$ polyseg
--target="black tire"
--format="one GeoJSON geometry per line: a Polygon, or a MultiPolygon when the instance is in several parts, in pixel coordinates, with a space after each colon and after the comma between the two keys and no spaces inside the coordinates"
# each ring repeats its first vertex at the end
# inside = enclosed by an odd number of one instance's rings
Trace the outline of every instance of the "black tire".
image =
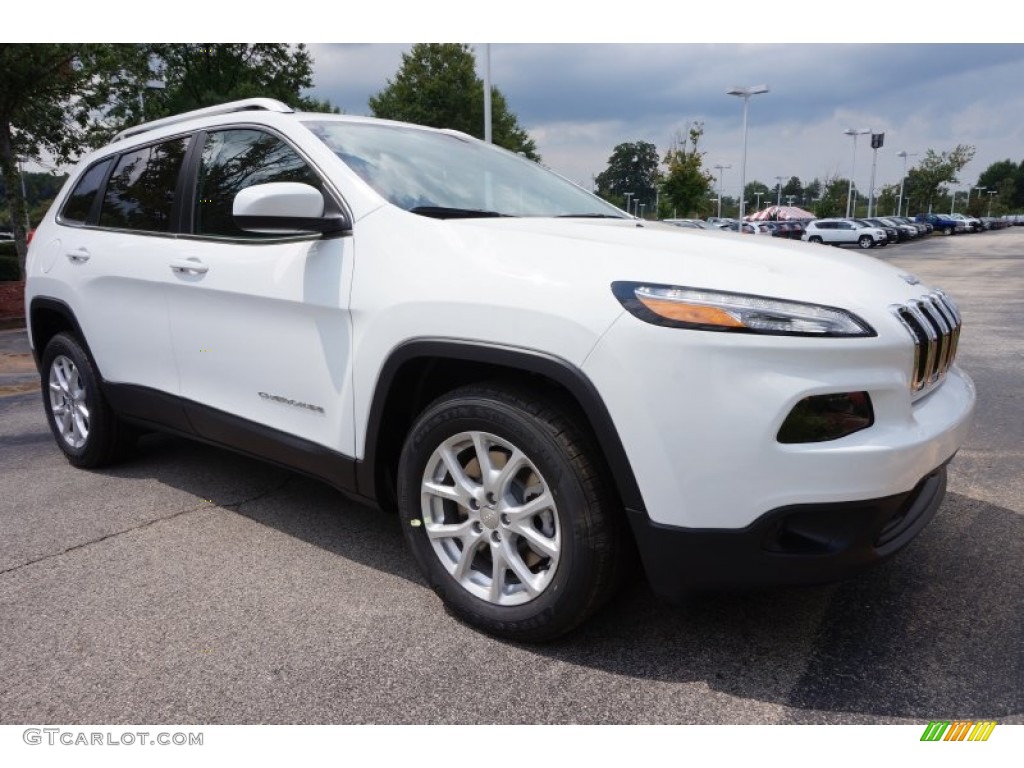
{"type": "Polygon", "coordinates": [[[867,235],[863,235],[858,239],[858,244],[861,249],[868,249],[874,247],[874,240],[871,236],[867,235]]]}
{"type": "Polygon", "coordinates": [[[76,338],[66,333],[59,333],[52,338],[44,349],[41,360],[41,387],[47,420],[58,446],[72,465],[83,468],[96,468],[115,462],[128,453],[135,443],[136,431],[118,419],[103,396],[99,377],[90,359],[76,338]]]}
{"type": "Polygon", "coordinates": [[[435,401],[418,417],[404,443],[398,473],[398,502],[406,539],[424,576],[449,610],[461,620],[492,635],[518,641],[545,642],[572,630],[612,598],[624,568],[622,517],[593,439],[576,425],[566,409],[533,393],[494,383],[458,388],[435,401]],[[486,456],[491,481],[484,483],[480,455],[486,456]],[[457,462],[463,485],[455,476],[451,461],[457,462]],[[502,470],[516,457],[511,470],[502,470]]]}
{"type": "Polygon", "coordinates": [[[813,236],[809,238],[809,242],[811,243],[818,244],[823,244],[823,239],[819,236],[813,236]]]}

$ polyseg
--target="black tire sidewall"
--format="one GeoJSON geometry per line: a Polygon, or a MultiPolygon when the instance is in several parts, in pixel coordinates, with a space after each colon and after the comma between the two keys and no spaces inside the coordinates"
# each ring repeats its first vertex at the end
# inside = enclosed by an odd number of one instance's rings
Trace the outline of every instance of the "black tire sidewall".
{"type": "Polygon", "coordinates": [[[470,396],[454,398],[436,403],[425,411],[409,434],[399,467],[398,500],[405,538],[430,585],[452,611],[468,622],[489,632],[516,639],[547,639],[569,630],[584,618],[590,581],[593,577],[594,559],[587,546],[587,523],[580,511],[588,508],[586,494],[573,467],[554,437],[543,428],[543,422],[515,406],[488,397],[470,396]],[[487,432],[506,440],[524,452],[543,477],[554,498],[562,542],[556,574],[542,594],[525,604],[516,606],[493,605],[469,593],[447,572],[434,551],[421,519],[420,488],[427,461],[441,442],[456,434],[473,431],[487,432]]]}

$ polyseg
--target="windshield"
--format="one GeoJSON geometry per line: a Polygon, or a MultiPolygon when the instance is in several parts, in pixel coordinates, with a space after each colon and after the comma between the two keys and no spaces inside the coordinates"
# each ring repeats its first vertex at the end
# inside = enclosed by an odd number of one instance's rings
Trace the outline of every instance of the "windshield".
{"type": "Polygon", "coordinates": [[[340,121],[310,121],[305,123],[334,153],[377,192],[394,205],[414,213],[441,218],[481,216],[563,216],[627,218],[620,210],[533,162],[509,152],[466,137],[408,126],[340,121]]]}

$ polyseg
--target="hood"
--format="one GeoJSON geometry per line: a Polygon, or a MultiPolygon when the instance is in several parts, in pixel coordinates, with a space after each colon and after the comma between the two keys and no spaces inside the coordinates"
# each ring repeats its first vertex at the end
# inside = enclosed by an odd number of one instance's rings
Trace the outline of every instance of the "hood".
{"type": "Polygon", "coordinates": [[[439,221],[431,219],[430,226],[445,228],[447,237],[458,240],[478,258],[499,259],[504,274],[544,275],[556,283],[567,280],[608,283],[619,280],[660,283],[769,296],[834,306],[865,314],[925,293],[929,288],[909,281],[900,270],[860,251],[787,240],[734,233],[697,230],[634,220],[596,219],[502,218],[439,221]]]}

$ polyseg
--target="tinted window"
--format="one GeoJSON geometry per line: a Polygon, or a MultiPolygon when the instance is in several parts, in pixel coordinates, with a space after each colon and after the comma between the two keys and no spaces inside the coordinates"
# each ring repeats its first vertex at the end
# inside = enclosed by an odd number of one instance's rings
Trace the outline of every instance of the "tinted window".
{"type": "Polygon", "coordinates": [[[157,232],[169,232],[176,185],[179,171],[188,145],[188,137],[128,152],[120,157],[108,182],[102,206],[99,222],[101,226],[157,232]]]}
{"type": "Polygon", "coordinates": [[[112,157],[95,165],[82,176],[76,185],[64,206],[61,217],[64,222],[83,224],[87,222],[100,186],[112,161],[112,157]]]}
{"type": "Polygon", "coordinates": [[[198,234],[233,237],[258,238],[262,235],[242,231],[235,224],[232,215],[233,200],[238,192],[252,185],[275,182],[296,182],[308,184],[323,192],[323,187],[318,177],[292,148],[276,136],[253,129],[239,129],[210,133],[204,146],[195,199],[194,216],[194,232],[198,234]]]}

